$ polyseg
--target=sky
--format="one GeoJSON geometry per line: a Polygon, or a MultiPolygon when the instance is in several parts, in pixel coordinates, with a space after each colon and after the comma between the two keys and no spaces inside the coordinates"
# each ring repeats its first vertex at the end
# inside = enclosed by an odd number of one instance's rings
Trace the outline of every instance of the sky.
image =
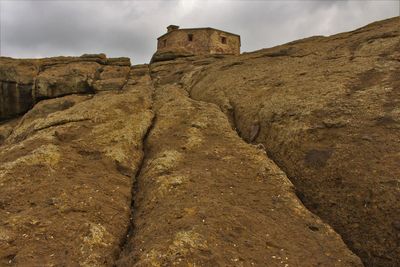
{"type": "Polygon", "coordinates": [[[119,0],[104,1],[100,0],[0,0],[0,33],[1,55],[20,58],[32,58],[64,55],[69,56],[78,56],[85,53],[105,53],[109,57],[129,56],[133,64],[147,63],[156,49],[156,38],[166,32],[166,26],[173,24],[179,25],[183,28],[202,27],[213,27],[241,35],[242,46],[240,51],[247,52],[270,47],[313,35],[329,35],[358,28],[375,21],[398,16],[400,11],[400,0],[246,0],[169,0],[159,1],[133,0],[129,1],[119,0]]]}

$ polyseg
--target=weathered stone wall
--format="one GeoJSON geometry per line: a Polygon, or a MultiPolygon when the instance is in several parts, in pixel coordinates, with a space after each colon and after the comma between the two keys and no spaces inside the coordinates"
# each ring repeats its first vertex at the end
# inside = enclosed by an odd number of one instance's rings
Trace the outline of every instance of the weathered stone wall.
{"type": "Polygon", "coordinates": [[[218,31],[211,31],[210,34],[210,42],[209,49],[211,54],[230,54],[239,55],[240,53],[240,38],[237,36],[218,31]],[[221,42],[223,36],[227,39],[225,44],[221,42]]]}
{"type": "Polygon", "coordinates": [[[213,29],[182,29],[180,30],[175,30],[166,35],[161,37],[158,41],[157,52],[161,52],[165,50],[183,48],[190,52],[194,54],[200,55],[207,54],[232,54],[236,55],[240,54],[240,38],[239,36],[213,29]],[[189,41],[188,35],[193,34],[193,40],[189,41]],[[222,43],[222,37],[226,37],[226,44],[222,43]]]}
{"type": "Polygon", "coordinates": [[[180,30],[176,30],[171,32],[167,35],[159,39],[158,44],[158,50],[183,47],[192,52],[198,54],[204,54],[208,53],[209,49],[209,32],[205,30],[196,30],[190,31],[180,30]],[[188,41],[188,34],[193,34],[193,41],[188,41]],[[164,42],[166,39],[166,46],[164,46],[164,42]]]}

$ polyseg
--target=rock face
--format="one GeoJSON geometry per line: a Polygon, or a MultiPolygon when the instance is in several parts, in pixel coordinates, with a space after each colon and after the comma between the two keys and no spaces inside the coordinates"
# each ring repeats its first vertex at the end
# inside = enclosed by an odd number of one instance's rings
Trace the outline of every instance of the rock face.
{"type": "Polygon", "coordinates": [[[400,266],[399,235],[400,119],[400,18],[372,24],[352,32],[326,37],[314,37],[234,57],[175,56],[154,60],[152,64],[131,66],[127,58],[109,59],[104,54],[31,60],[0,58],[0,120],[0,266],[308,266],[400,266]]]}
{"type": "Polygon", "coordinates": [[[386,21],[378,22],[352,32],[335,35],[327,38],[315,37],[294,42],[270,49],[266,49],[213,64],[200,70],[194,64],[191,70],[197,78],[191,78],[188,88],[193,99],[214,103],[218,105],[230,119],[232,124],[245,141],[264,144],[268,154],[285,172],[294,184],[299,195],[306,206],[336,229],[347,243],[363,260],[367,266],[400,266],[399,232],[400,212],[400,153],[400,18],[395,18],[386,21]]]}
{"type": "Polygon", "coordinates": [[[188,57],[195,55],[186,49],[182,48],[172,48],[170,49],[165,49],[161,51],[158,51],[152,56],[151,63],[163,61],[167,61],[177,59],[175,58],[188,57]]]}
{"type": "Polygon", "coordinates": [[[9,58],[0,58],[0,120],[22,114],[31,108],[34,102],[32,95],[32,91],[35,81],[35,77],[38,71],[38,66],[31,61],[25,60],[17,60],[9,58]]]}
{"type": "Polygon", "coordinates": [[[121,89],[126,82],[129,72],[130,60],[126,58],[122,58],[108,59],[104,54],[94,55],[85,54],[80,57],[63,57],[42,59],[22,60],[17,60],[9,58],[0,58],[0,120],[14,117],[23,113],[30,109],[37,102],[42,99],[52,98],[71,94],[82,93],[93,93],[97,91],[121,89]]]}
{"type": "Polygon", "coordinates": [[[0,149],[0,219],[0,265],[37,266],[63,265],[68,266],[111,266],[119,252],[119,248],[125,239],[131,214],[130,208],[134,175],[140,166],[143,155],[142,148],[142,141],[152,121],[150,80],[144,80],[133,85],[127,84],[121,92],[114,91],[93,95],[73,95],[42,101],[22,117],[19,122],[7,136],[0,149]]]}
{"type": "MultiPolygon", "coordinates": [[[[122,266],[291,266],[361,266],[360,260],[349,251],[340,238],[331,228],[314,215],[305,209],[294,193],[294,188],[286,176],[266,155],[264,151],[241,140],[231,128],[226,116],[214,105],[192,100],[183,88],[175,84],[165,85],[157,84],[155,89],[154,110],[156,117],[155,123],[148,136],[145,148],[145,160],[137,180],[139,189],[136,193],[133,224],[135,229],[117,265],[122,266]],[[322,251],[320,243],[325,245],[322,251]]],[[[162,70],[156,66],[152,71],[153,75],[162,70]]]]}

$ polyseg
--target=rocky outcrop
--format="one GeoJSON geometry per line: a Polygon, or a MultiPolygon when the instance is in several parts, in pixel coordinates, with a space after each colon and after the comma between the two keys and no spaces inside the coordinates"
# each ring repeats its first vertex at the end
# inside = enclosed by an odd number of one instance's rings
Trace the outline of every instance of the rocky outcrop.
{"type": "Polygon", "coordinates": [[[298,194],[306,206],[338,231],[351,249],[359,255],[367,266],[400,266],[399,230],[400,214],[400,193],[399,189],[400,165],[400,109],[400,18],[392,19],[375,23],[352,32],[326,37],[314,37],[220,61],[200,69],[191,63],[179,63],[182,78],[189,73],[193,76],[186,85],[193,99],[200,100],[217,104],[231,120],[232,125],[247,142],[264,145],[268,154],[285,172],[294,184],[298,194]]]}
{"type": "Polygon", "coordinates": [[[43,99],[58,97],[78,93],[94,93],[98,91],[111,90],[120,90],[126,82],[129,72],[130,60],[127,58],[121,58],[109,59],[103,54],[86,54],[79,57],[61,57],[41,59],[34,59],[22,60],[7,58],[0,58],[0,120],[12,118],[28,111],[34,104],[43,99]]]}
{"type": "Polygon", "coordinates": [[[83,93],[94,93],[92,85],[96,75],[99,71],[100,67],[99,63],[89,62],[75,62],[77,63],[58,64],[47,68],[40,72],[36,79],[36,83],[32,93],[35,99],[39,100],[42,99],[58,97],[70,94],[83,93]]]}
{"type": "MultiPolygon", "coordinates": [[[[4,122],[0,126],[1,143],[0,160],[0,265],[35,266],[41,265],[126,266],[190,264],[203,265],[240,265],[244,264],[280,266],[285,265],[307,266],[321,264],[332,266],[361,266],[360,259],[350,252],[336,233],[304,207],[295,195],[293,186],[282,171],[260,149],[244,143],[231,128],[225,115],[214,106],[190,99],[180,85],[164,85],[158,81],[164,77],[151,80],[148,65],[139,65],[131,68],[123,89],[110,87],[95,94],[75,94],[42,100],[21,118],[4,122]]],[[[57,86],[62,83],[74,93],[86,76],[87,70],[97,66],[97,62],[58,64],[45,67],[38,79],[50,78],[57,86]],[[66,73],[75,73],[76,79],[68,80],[66,73]]],[[[112,79],[119,68],[104,69],[97,81],[112,79]]],[[[58,95],[55,90],[47,96],[58,95]]]]}
{"type": "MultiPolygon", "coordinates": [[[[294,193],[293,186],[282,171],[266,156],[265,151],[242,141],[231,128],[226,117],[216,106],[190,99],[186,91],[180,85],[157,85],[154,98],[154,109],[156,119],[145,144],[145,159],[140,173],[137,178],[137,191],[135,192],[133,230],[116,266],[318,266],[362,266],[361,261],[347,249],[340,237],[317,217],[305,209],[294,193]]],[[[158,70],[152,70],[154,76],[158,70]]]]}
{"type": "Polygon", "coordinates": [[[14,122],[8,122],[0,126],[0,134],[4,133],[5,139],[0,151],[0,266],[50,266],[54,265],[75,266],[111,266],[117,257],[126,237],[131,214],[130,207],[135,174],[139,169],[143,155],[142,148],[142,141],[152,122],[151,100],[152,88],[149,80],[131,77],[137,81],[133,85],[128,82],[122,91],[105,92],[94,95],[71,95],[42,101],[22,117],[16,126],[14,122]],[[5,125],[9,125],[14,129],[8,132],[5,125]]]}
{"type": "Polygon", "coordinates": [[[18,124],[19,120],[20,119],[13,119],[15,120],[11,120],[0,123],[0,146],[4,143],[6,139],[10,136],[15,126],[18,124]]]}
{"type": "Polygon", "coordinates": [[[158,51],[153,55],[151,59],[151,63],[153,63],[163,61],[173,60],[178,58],[194,56],[194,54],[188,50],[184,48],[172,48],[168,49],[165,49],[158,51]]]}
{"type": "Polygon", "coordinates": [[[33,87],[34,89],[35,78],[38,72],[38,66],[33,62],[29,60],[17,60],[9,58],[0,58],[0,121],[23,113],[30,109],[34,103],[32,93],[33,87]]]}
{"type": "Polygon", "coordinates": [[[107,91],[122,88],[127,81],[129,73],[130,67],[128,66],[106,66],[102,68],[99,71],[98,79],[93,83],[93,87],[95,91],[107,91]]]}

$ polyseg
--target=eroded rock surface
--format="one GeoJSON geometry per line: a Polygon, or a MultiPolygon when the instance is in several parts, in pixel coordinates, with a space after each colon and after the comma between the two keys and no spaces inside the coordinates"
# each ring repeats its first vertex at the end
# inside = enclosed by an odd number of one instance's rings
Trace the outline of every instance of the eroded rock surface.
{"type": "Polygon", "coordinates": [[[187,87],[193,99],[216,103],[230,119],[233,126],[246,141],[263,144],[271,158],[284,170],[294,184],[299,195],[307,207],[320,216],[340,233],[351,249],[361,256],[366,266],[400,266],[400,229],[400,164],[400,18],[392,19],[375,23],[352,32],[326,37],[315,37],[221,61],[200,69],[196,65],[181,67],[184,73],[192,73],[196,78],[191,78],[187,87]]]}
{"type": "Polygon", "coordinates": [[[5,127],[16,122],[9,122],[2,125],[0,131],[5,137],[0,152],[0,266],[111,266],[118,256],[127,234],[131,213],[130,207],[135,174],[139,167],[143,156],[142,141],[152,122],[151,99],[152,88],[149,80],[139,80],[134,86],[128,83],[122,91],[101,93],[94,95],[72,95],[39,102],[35,107],[22,117],[11,133],[5,127]]]}
{"type": "Polygon", "coordinates": [[[186,91],[177,85],[158,85],[155,91],[154,110],[156,118],[145,144],[145,159],[139,176],[135,197],[133,231],[117,265],[122,266],[319,266],[363,266],[358,257],[351,253],[337,234],[317,217],[306,210],[296,196],[292,184],[281,170],[268,158],[263,150],[245,143],[230,126],[229,122],[225,115],[214,105],[190,99],[186,91]]]}
{"type": "Polygon", "coordinates": [[[0,121],[8,118],[12,118],[22,114],[29,110],[32,106],[40,100],[78,93],[95,93],[96,91],[113,90],[120,90],[126,83],[129,72],[130,60],[127,58],[108,58],[103,54],[86,54],[79,57],[62,57],[39,59],[15,59],[0,57],[0,121]]]}
{"type": "Polygon", "coordinates": [[[7,118],[11,118],[21,114],[29,110],[33,106],[34,102],[32,91],[35,81],[35,77],[38,71],[38,66],[31,61],[27,60],[19,60],[8,58],[0,58],[0,121],[1,121],[7,118]]]}
{"type": "Polygon", "coordinates": [[[152,57],[151,62],[156,62],[173,60],[178,58],[187,57],[193,56],[193,53],[184,48],[177,48],[171,49],[173,48],[169,49],[165,49],[161,51],[156,52],[152,57]]]}

